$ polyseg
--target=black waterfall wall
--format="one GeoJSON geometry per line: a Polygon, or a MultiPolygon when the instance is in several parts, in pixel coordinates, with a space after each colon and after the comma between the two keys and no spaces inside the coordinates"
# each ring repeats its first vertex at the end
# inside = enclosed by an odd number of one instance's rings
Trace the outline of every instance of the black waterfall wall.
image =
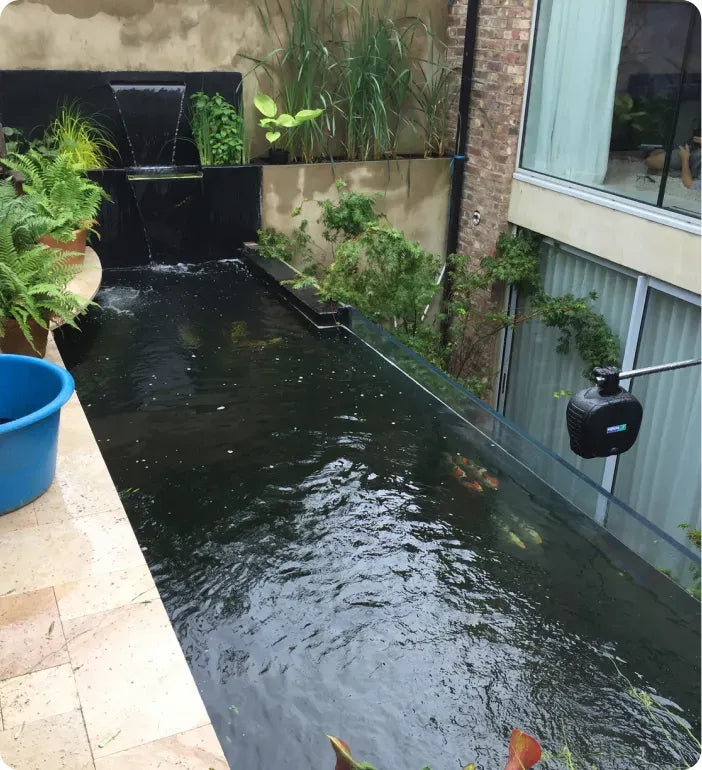
{"type": "Polygon", "coordinates": [[[244,241],[253,239],[261,221],[260,205],[261,166],[200,167],[198,154],[193,139],[188,110],[189,98],[194,92],[219,93],[238,106],[242,76],[237,72],[129,72],[2,70],[0,74],[0,123],[21,129],[28,138],[39,138],[62,104],[76,103],[84,114],[93,115],[105,126],[118,150],[110,159],[110,168],[90,171],[89,176],[102,184],[112,200],[104,202],[99,216],[100,239],[92,239],[105,267],[138,265],[152,262],[196,262],[233,256],[244,241]]]}

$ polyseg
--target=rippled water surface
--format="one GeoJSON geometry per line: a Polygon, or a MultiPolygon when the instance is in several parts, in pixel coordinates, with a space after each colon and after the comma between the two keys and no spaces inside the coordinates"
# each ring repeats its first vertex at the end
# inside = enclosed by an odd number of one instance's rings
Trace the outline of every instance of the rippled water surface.
{"type": "Polygon", "coordinates": [[[383,770],[453,770],[474,759],[487,770],[504,766],[506,741],[513,726],[528,730],[554,750],[564,744],[599,768],[686,767],[655,723],[661,719],[673,736],[680,734],[658,703],[682,715],[698,730],[700,616],[695,603],[661,601],[646,583],[646,569],[630,574],[593,526],[565,505],[531,494],[511,479],[508,458],[496,448],[489,449],[460,421],[354,338],[321,339],[250,277],[239,263],[106,272],[99,303],[79,332],[65,331],[58,341],[232,767],[242,770],[330,770],[334,763],[324,733],[343,736],[360,756],[383,770]],[[472,459],[497,478],[499,490],[471,491],[452,479],[447,453],[472,459]],[[654,698],[651,712],[632,696],[622,675],[654,698]]]}

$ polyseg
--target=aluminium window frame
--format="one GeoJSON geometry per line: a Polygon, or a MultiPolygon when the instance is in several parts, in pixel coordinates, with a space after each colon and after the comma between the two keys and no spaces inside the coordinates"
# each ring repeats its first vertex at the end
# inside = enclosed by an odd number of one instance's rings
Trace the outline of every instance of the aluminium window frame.
{"type": "MultiPolygon", "coordinates": [[[[538,29],[539,10],[542,0],[534,0],[533,5],[525,78],[522,100],[518,141],[513,180],[527,183],[615,210],[702,236],[702,217],[684,214],[631,198],[573,182],[522,167],[522,154],[532,79],[534,50],[538,29]]],[[[696,3],[686,0],[692,7],[697,7],[696,3]]]]}

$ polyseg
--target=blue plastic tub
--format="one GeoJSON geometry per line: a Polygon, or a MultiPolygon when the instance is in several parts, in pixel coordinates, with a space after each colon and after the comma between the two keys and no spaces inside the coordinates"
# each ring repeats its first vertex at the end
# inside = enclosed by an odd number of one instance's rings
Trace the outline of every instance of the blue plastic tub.
{"type": "Polygon", "coordinates": [[[61,367],[37,358],[19,355],[0,354],[0,515],[27,504],[47,490],[55,474],[60,409],[70,397],[74,389],[74,381],[70,374],[61,367]]]}

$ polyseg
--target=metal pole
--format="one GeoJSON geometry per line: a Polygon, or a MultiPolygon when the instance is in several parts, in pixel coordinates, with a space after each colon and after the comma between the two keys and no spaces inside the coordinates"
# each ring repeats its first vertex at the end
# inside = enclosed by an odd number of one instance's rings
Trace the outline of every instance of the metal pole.
{"type": "Polygon", "coordinates": [[[684,361],[648,367],[626,372],[619,372],[619,379],[622,380],[644,375],[684,368],[702,364],[702,359],[692,359],[684,361]]]}

